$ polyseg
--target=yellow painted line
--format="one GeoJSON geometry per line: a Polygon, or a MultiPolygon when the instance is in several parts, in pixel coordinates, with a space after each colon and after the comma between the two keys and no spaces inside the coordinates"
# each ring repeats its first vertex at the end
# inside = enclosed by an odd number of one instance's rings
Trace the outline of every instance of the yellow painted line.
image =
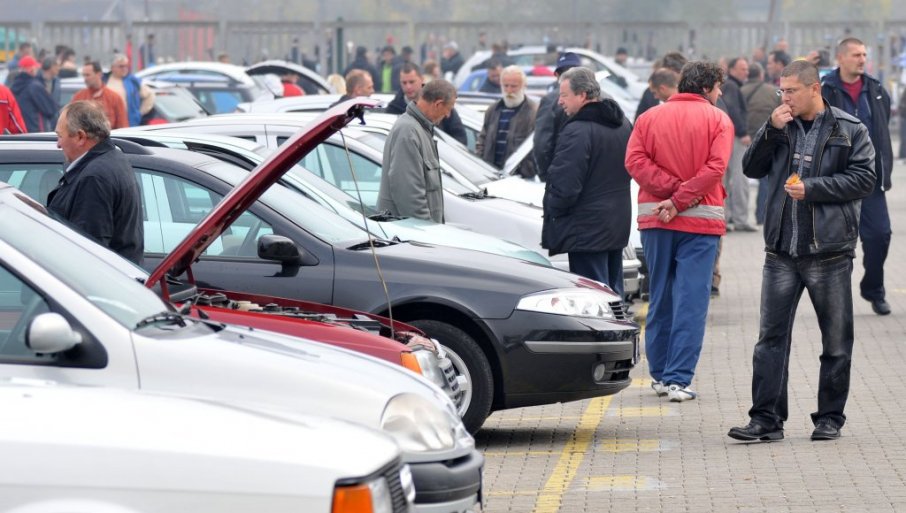
{"type": "Polygon", "coordinates": [[[662,449],[660,440],[653,439],[637,440],[615,440],[604,441],[599,447],[600,451],[613,453],[632,452],[657,452],[662,449]]]}
{"type": "Polygon", "coordinates": [[[594,435],[610,404],[613,396],[606,396],[592,399],[584,412],[571,440],[567,442],[562,450],[558,462],[536,501],[533,513],[556,513],[560,508],[562,496],[569,487],[575,477],[587,451],[593,440],[594,435]]]}
{"type": "Polygon", "coordinates": [[[649,306],[649,302],[644,302],[637,310],[633,315],[633,321],[640,325],[640,326],[644,327],[647,316],[649,306]]]}
{"type": "Polygon", "coordinates": [[[645,388],[649,388],[653,380],[649,378],[636,378],[632,380],[631,386],[645,388]]]}
{"type": "Polygon", "coordinates": [[[617,410],[612,411],[607,414],[608,417],[626,417],[631,418],[648,417],[669,416],[673,416],[677,414],[675,407],[666,404],[649,407],[622,407],[617,410]]]}

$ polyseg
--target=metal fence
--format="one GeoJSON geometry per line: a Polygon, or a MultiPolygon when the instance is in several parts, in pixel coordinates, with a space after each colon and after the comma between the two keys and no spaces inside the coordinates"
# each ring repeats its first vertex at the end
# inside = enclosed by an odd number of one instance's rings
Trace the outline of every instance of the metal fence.
{"type": "Polygon", "coordinates": [[[870,46],[877,71],[894,71],[893,56],[902,51],[906,35],[906,20],[834,22],[786,22],[772,25],[754,22],[651,23],[635,22],[535,22],[529,23],[440,21],[425,23],[406,21],[337,21],[320,23],[308,21],[238,22],[234,21],[164,21],[124,23],[76,21],[68,22],[0,22],[0,44],[15,46],[18,41],[29,40],[48,50],[59,43],[71,46],[82,56],[88,55],[108,64],[115,50],[124,50],[128,33],[132,35],[135,54],[148,34],[155,34],[155,53],[158,60],[214,59],[217,54],[225,51],[235,63],[250,63],[266,58],[285,58],[293,54],[293,50],[320,64],[322,73],[327,74],[346,64],[356,45],[365,46],[374,52],[387,43],[413,46],[418,59],[437,58],[444,43],[455,40],[466,57],[478,48],[479,35],[484,34],[488,45],[493,41],[505,39],[512,44],[532,44],[553,43],[586,46],[605,54],[613,54],[618,47],[627,47],[631,56],[651,60],[668,51],[679,50],[692,56],[715,58],[722,56],[748,55],[757,46],[770,46],[780,37],[786,38],[794,57],[819,48],[832,48],[836,41],[847,35],[858,37],[870,46]]]}

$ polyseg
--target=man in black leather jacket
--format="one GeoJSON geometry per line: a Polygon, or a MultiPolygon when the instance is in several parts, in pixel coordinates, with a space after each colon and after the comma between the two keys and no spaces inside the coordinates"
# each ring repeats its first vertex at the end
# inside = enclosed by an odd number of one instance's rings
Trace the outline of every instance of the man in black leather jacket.
{"type": "Polygon", "coordinates": [[[811,440],[837,439],[846,418],[843,412],[848,394],[852,350],[854,337],[851,280],[854,252],[857,244],[860,200],[871,193],[875,184],[875,153],[866,128],[859,120],[827,104],[822,97],[817,68],[808,61],[795,61],[783,70],[780,80],[783,103],[773,111],[770,119],[757,133],[743,160],[744,174],[751,178],[768,177],[768,205],[764,231],[766,251],[762,285],[759,339],[754,349],[751,420],[748,425],[731,429],[728,436],[743,441],[767,441],[783,439],[783,425],[788,415],[787,384],[791,337],[796,308],[803,290],[807,290],[815,309],[822,335],[822,345],[817,412],[811,414],[815,426],[811,440]]]}

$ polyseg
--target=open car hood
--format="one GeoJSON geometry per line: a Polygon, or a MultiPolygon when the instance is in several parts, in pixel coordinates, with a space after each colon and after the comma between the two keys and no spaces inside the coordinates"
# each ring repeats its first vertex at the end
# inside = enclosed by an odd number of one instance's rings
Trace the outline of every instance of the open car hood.
{"type": "Polygon", "coordinates": [[[167,273],[178,276],[191,271],[190,267],[206,249],[217,238],[269,188],[306,155],[333,134],[345,127],[355,119],[362,119],[365,111],[378,106],[380,102],[366,98],[355,98],[333,107],[315,119],[268,157],[222,199],[200,223],[193,228],[171,253],[166,256],[151,274],[146,283],[149,288],[159,284],[165,291],[167,273]]]}

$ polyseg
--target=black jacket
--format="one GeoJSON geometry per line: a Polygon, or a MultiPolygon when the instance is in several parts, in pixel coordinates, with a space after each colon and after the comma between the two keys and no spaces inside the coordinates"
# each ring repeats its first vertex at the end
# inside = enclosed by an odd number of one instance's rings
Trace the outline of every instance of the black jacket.
{"type": "MultiPolygon", "coordinates": [[[[822,122],[817,144],[822,151],[816,153],[810,176],[803,179],[805,186],[805,199],[810,208],[814,239],[808,246],[807,255],[812,255],[853,251],[857,245],[861,200],[872,192],[875,182],[874,162],[875,154],[865,126],[856,118],[826,104],[828,118],[822,122]]],[[[743,169],[745,176],[752,178],[768,177],[768,194],[764,232],[766,250],[774,252],[788,252],[781,246],[781,222],[784,208],[791,208],[788,194],[784,190],[785,183],[790,174],[797,133],[788,126],[781,129],[774,128],[768,120],[757,133],[743,158],[743,169]]]]}
{"type": "Polygon", "coordinates": [[[144,238],[141,194],[132,168],[126,156],[107,139],[97,144],[83,156],[73,168],[65,173],[58,187],[48,195],[48,209],[54,217],[65,222],[102,245],[130,260],[140,264],[142,259],[144,238]]]}
{"type": "Polygon", "coordinates": [[[52,131],[56,129],[54,122],[59,108],[38,78],[21,71],[14,79],[10,88],[16,98],[29,133],[52,131]]]}
{"type": "MultiPolygon", "coordinates": [[[[468,145],[467,133],[460,117],[454,108],[449,116],[442,121],[438,126],[438,128],[464,145],[468,145]]],[[[406,110],[408,102],[405,98],[401,88],[385,109],[385,113],[392,114],[402,115],[406,110]]]]}
{"type": "Polygon", "coordinates": [[[738,138],[747,136],[747,113],[745,100],[741,92],[741,84],[734,78],[728,76],[726,82],[721,86],[722,98],[726,107],[726,111],[734,125],[735,135],[738,138]]]}
{"type": "Polygon", "coordinates": [[[533,138],[533,154],[538,175],[541,180],[546,180],[548,171],[555,153],[557,140],[561,129],[568,119],[565,113],[558,103],[559,93],[559,88],[555,88],[541,99],[538,109],[535,122],[535,130],[533,138]]]}
{"type": "Polygon", "coordinates": [[[631,134],[631,126],[618,105],[612,100],[606,99],[585,105],[567,121],[558,139],[554,158],[549,170],[543,203],[544,219],[542,234],[542,247],[547,248],[551,255],[569,252],[590,252],[620,250],[628,244],[631,216],[630,177],[624,165],[627,144],[631,134]]]}
{"type": "Polygon", "coordinates": [[[352,61],[346,68],[343,73],[344,78],[351,70],[359,69],[368,72],[371,76],[372,80],[375,84],[378,79],[377,75],[377,68],[369,62],[367,58],[361,56],[352,61]]]}
{"type": "Polygon", "coordinates": [[[457,52],[448,59],[442,58],[441,61],[441,67],[442,73],[447,74],[445,73],[449,72],[456,74],[462,66],[464,62],[464,59],[460,53],[457,52]]]}
{"type": "Polygon", "coordinates": [[[889,128],[889,124],[891,112],[891,98],[880,82],[867,74],[863,75],[863,86],[858,107],[854,105],[848,93],[843,89],[838,68],[824,78],[822,85],[822,95],[830,105],[838,108],[858,118],[868,127],[870,138],[875,150],[875,172],[879,179],[879,184],[883,190],[888,190],[892,187],[891,176],[893,164],[893,154],[889,128]]]}

